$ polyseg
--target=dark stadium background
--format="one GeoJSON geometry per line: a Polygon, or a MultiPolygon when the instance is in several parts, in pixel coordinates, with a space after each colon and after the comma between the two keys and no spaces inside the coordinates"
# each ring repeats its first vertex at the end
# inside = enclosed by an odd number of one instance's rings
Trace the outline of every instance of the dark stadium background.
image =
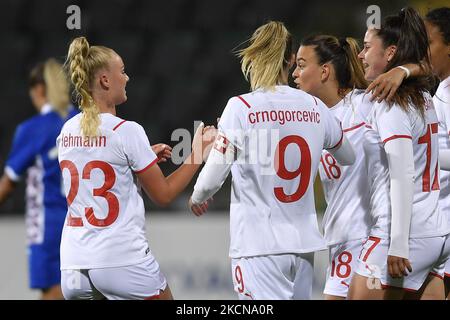
{"type": "MultiPolygon", "coordinates": [[[[248,91],[249,87],[241,75],[239,61],[232,55],[232,49],[247,39],[258,26],[272,19],[284,21],[298,43],[299,39],[312,32],[330,33],[339,36],[352,36],[361,40],[366,29],[367,7],[372,4],[380,5],[382,16],[396,12],[406,5],[412,5],[423,13],[430,7],[448,5],[448,1],[401,1],[397,0],[374,1],[226,0],[167,0],[161,1],[139,0],[82,1],[64,0],[1,0],[0,20],[1,56],[0,71],[0,97],[2,111],[0,118],[0,166],[2,171],[9,151],[14,130],[17,124],[36,113],[28,97],[27,79],[29,71],[38,62],[54,56],[63,61],[71,39],[84,34],[92,45],[99,44],[111,47],[123,57],[130,80],[127,87],[128,102],[118,108],[118,116],[138,122],[143,125],[152,143],[165,142],[173,145],[170,139],[173,130],[184,127],[193,132],[193,122],[200,119],[208,123],[215,123],[216,117],[220,115],[229,97],[248,91]],[[68,16],[66,9],[71,3],[81,7],[81,30],[67,30],[66,23],[68,16]]],[[[24,182],[19,189],[0,209],[0,213],[5,212],[22,214],[24,210],[24,182]]],[[[216,197],[213,209],[227,209],[230,189],[229,180],[216,197]]],[[[185,210],[186,198],[192,190],[192,184],[184,196],[167,210],[185,210]]],[[[175,165],[162,164],[163,171],[167,174],[174,170],[175,165]]],[[[322,210],[324,205],[322,199],[317,204],[322,210]]],[[[147,202],[147,210],[154,206],[147,202]]]]}

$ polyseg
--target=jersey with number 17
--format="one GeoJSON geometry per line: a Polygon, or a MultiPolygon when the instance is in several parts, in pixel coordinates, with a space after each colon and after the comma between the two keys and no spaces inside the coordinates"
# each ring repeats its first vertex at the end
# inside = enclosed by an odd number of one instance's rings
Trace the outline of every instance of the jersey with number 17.
{"type": "Polygon", "coordinates": [[[143,128],[135,122],[123,120],[111,114],[100,114],[101,124],[96,137],[85,137],[80,134],[80,122],[82,115],[77,115],[65,124],[57,140],[59,160],[69,206],[61,242],[61,269],[84,269],[118,267],[136,264],[146,260],[149,249],[145,234],[145,211],[140,186],[135,174],[144,171],[156,163],[157,158],[153,151],[143,128]]]}
{"type": "MultiPolygon", "coordinates": [[[[371,213],[374,223],[370,235],[386,239],[390,237],[391,213],[389,164],[383,146],[395,139],[408,139],[412,140],[414,166],[415,170],[413,199],[410,229],[410,238],[416,238],[433,237],[446,235],[450,232],[445,214],[439,210],[438,201],[440,188],[439,179],[438,120],[430,94],[424,94],[425,106],[423,114],[411,105],[406,111],[397,104],[390,106],[385,102],[375,103],[368,117],[368,124],[366,128],[364,149],[368,163],[369,183],[371,190],[371,213]]],[[[400,157],[397,161],[403,161],[400,157]]]]}
{"type": "Polygon", "coordinates": [[[325,242],[318,229],[315,206],[313,185],[320,159],[322,149],[336,147],[342,141],[343,135],[342,130],[338,122],[321,101],[302,91],[285,86],[276,86],[274,91],[259,89],[247,94],[230,99],[222,114],[218,127],[228,141],[237,149],[238,159],[232,166],[232,185],[230,211],[230,258],[236,258],[269,254],[300,253],[310,252],[326,248],[325,242]]]}

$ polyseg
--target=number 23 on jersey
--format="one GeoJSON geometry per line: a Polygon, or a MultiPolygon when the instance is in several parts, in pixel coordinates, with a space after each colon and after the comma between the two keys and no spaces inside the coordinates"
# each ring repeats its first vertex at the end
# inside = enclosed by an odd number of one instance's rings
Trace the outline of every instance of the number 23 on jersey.
{"type": "MultiPolygon", "coordinates": [[[[111,165],[103,161],[95,160],[87,163],[83,169],[81,179],[86,180],[90,180],[92,170],[97,169],[101,170],[104,175],[104,184],[99,188],[94,188],[92,191],[92,197],[102,197],[106,199],[108,206],[108,212],[105,218],[101,219],[97,218],[92,207],[85,207],[84,211],[87,222],[92,225],[98,227],[105,227],[109,226],[115,222],[119,213],[119,202],[115,194],[109,191],[114,185],[116,180],[116,175],[111,165]]],[[[70,207],[78,194],[80,179],[79,173],[75,164],[69,160],[64,160],[60,162],[60,166],[62,173],[66,168],[70,174],[70,188],[67,195],[67,200],[69,209],[67,221],[68,226],[79,227],[84,226],[82,218],[72,216],[70,212],[70,207]]]]}

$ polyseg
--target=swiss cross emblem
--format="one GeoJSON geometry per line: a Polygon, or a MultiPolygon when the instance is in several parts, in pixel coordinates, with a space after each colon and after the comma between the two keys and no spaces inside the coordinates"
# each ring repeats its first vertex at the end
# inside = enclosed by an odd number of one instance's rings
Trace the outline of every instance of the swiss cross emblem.
{"type": "Polygon", "coordinates": [[[227,138],[221,134],[219,134],[216,139],[214,147],[215,149],[223,154],[225,154],[226,150],[228,146],[229,142],[227,138]]]}

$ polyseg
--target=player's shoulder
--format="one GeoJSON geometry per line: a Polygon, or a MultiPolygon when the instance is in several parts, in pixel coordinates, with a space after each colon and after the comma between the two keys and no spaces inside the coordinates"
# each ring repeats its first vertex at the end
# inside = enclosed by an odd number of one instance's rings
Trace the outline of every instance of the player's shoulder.
{"type": "Polygon", "coordinates": [[[145,131],[143,127],[138,123],[134,121],[122,119],[122,118],[112,115],[106,115],[108,116],[104,117],[106,127],[111,130],[115,133],[121,135],[127,135],[140,134],[145,133],[145,131]]]}
{"type": "Polygon", "coordinates": [[[300,89],[293,88],[288,86],[283,86],[283,94],[287,95],[291,98],[302,102],[302,104],[310,105],[314,107],[316,107],[323,108],[323,107],[327,108],[323,102],[318,98],[300,89]]]}
{"type": "Polygon", "coordinates": [[[349,98],[352,102],[361,103],[370,103],[371,94],[370,93],[366,93],[365,90],[361,89],[355,89],[353,90],[352,90],[348,96],[349,96],[349,98]]]}
{"type": "Polygon", "coordinates": [[[319,104],[322,101],[316,97],[300,89],[294,88],[287,85],[280,85],[276,86],[275,90],[257,90],[251,93],[257,97],[265,95],[272,95],[277,96],[284,97],[288,99],[302,100],[307,103],[311,103],[315,105],[319,104]]]}
{"type": "MultiPolygon", "coordinates": [[[[438,86],[436,94],[439,94],[440,96],[447,97],[447,98],[450,97],[450,76],[440,82],[439,86],[438,86]]],[[[446,101],[448,103],[450,103],[447,99],[446,101]]]]}
{"type": "Polygon", "coordinates": [[[242,93],[234,95],[229,98],[227,103],[227,107],[249,109],[251,109],[255,101],[255,98],[251,91],[250,93],[242,93]]]}
{"type": "Polygon", "coordinates": [[[49,122],[46,116],[41,114],[37,114],[21,122],[17,127],[17,131],[19,131],[23,133],[25,132],[30,135],[37,135],[43,128],[47,128],[47,126],[46,122],[50,123],[49,122]]]}
{"type": "Polygon", "coordinates": [[[350,105],[351,105],[353,110],[356,110],[359,114],[365,118],[366,118],[372,109],[374,102],[370,100],[372,96],[371,93],[366,93],[365,90],[361,89],[354,89],[348,96],[348,100],[350,105]]]}
{"type": "Polygon", "coordinates": [[[83,113],[77,113],[75,114],[67,120],[63,126],[62,130],[64,130],[75,127],[78,127],[81,120],[82,114],[83,113]]]}

